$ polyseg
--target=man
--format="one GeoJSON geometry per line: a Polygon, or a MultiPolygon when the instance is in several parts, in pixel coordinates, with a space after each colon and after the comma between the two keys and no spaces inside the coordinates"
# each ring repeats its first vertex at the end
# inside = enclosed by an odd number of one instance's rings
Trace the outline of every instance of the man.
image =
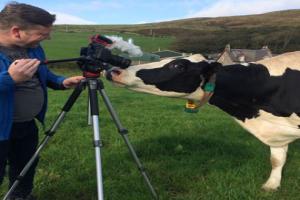
{"type": "MultiPolygon", "coordinates": [[[[67,78],[53,74],[41,61],[46,59],[43,50],[39,44],[42,40],[49,39],[52,25],[55,20],[55,16],[40,8],[29,5],[14,2],[6,5],[4,9],[0,12],[0,185],[2,183],[7,162],[9,166],[9,185],[11,186],[25,165],[36,150],[38,143],[38,130],[34,118],[43,123],[47,105],[47,86],[56,89],[63,89],[72,87],[77,85],[83,78],[82,76],[67,78]]],[[[37,160],[9,199],[14,200],[31,200],[35,199],[31,194],[33,187],[33,182],[37,160]]]]}

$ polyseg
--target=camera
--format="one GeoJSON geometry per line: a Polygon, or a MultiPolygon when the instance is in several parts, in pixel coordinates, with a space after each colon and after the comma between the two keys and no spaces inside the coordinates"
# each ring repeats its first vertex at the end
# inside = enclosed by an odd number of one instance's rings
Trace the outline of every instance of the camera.
{"type": "Polygon", "coordinates": [[[109,49],[108,49],[113,43],[110,39],[100,35],[95,35],[91,37],[91,41],[88,47],[82,47],[80,51],[80,58],[77,62],[80,67],[83,71],[89,71],[87,72],[97,73],[101,71],[101,70],[105,70],[109,69],[109,64],[119,67],[124,69],[130,66],[132,60],[121,57],[122,56],[113,55],[109,49]]]}
{"type": "Polygon", "coordinates": [[[76,58],[63,59],[57,60],[45,60],[40,63],[43,64],[48,64],[64,62],[69,62],[76,61],[78,65],[83,72],[84,76],[94,77],[98,77],[102,70],[109,70],[111,65],[119,67],[124,69],[130,66],[131,60],[123,57],[112,54],[109,48],[113,45],[113,41],[106,37],[99,35],[95,35],[90,38],[90,44],[86,47],[82,47],[80,51],[80,57],[76,58]]]}

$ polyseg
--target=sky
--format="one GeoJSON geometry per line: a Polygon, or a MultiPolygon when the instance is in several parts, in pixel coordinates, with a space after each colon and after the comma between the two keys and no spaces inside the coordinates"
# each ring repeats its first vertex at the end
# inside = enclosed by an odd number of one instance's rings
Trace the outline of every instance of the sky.
{"type": "MultiPolygon", "coordinates": [[[[19,3],[24,3],[33,5],[45,9],[51,13],[57,15],[55,24],[137,24],[158,22],[197,17],[209,17],[230,16],[254,14],[259,14],[274,11],[292,9],[300,9],[300,0],[46,0],[20,0],[19,3]]],[[[0,0],[0,5],[1,9],[10,1],[4,0],[0,0]]]]}

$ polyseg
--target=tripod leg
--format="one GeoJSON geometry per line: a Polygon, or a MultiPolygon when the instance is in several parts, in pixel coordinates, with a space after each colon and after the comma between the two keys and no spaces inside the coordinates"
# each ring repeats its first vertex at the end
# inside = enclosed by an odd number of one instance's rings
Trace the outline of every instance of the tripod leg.
{"type": "Polygon", "coordinates": [[[70,97],[68,99],[61,112],[49,130],[45,133],[46,135],[38,147],[37,150],[32,157],[25,166],[7,193],[4,197],[3,200],[7,200],[7,199],[13,192],[22,180],[32,165],[38,157],[38,156],[42,150],[46,145],[50,139],[55,133],[60,124],[63,120],[66,114],[71,108],[81,93],[84,87],[85,81],[82,81],[74,90],[70,97]]]}
{"type": "Polygon", "coordinates": [[[87,114],[88,116],[87,117],[88,125],[92,125],[91,112],[91,106],[89,96],[88,97],[88,106],[87,110],[88,108],[87,114]]]}
{"type": "Polygon", "coordinates": [[[97,92],[98,84],[97,80],[88,80],[89,91],[89,95],[91,110],[92,122],[94,134],[94,142],[96,161],[97,179],[98,199],[99,200],[104,200],[103,189],[102,165],[101,162],[101,149],[100,147],[102,146],[100,138],[99,118],[99,112],[98,103],[97,92]]]}
{"type": "Polygon", "coordinates": [[[148,187],[149,188],[154,199],[158,199],[158,196],[154,188],[151,183],[149,178],[146,172],[144,167],[138,157],[134,149],[129,140],[127,135],[128,131],[123,127],[111,103],[103,87],[103,83],[101,81],[99,91],[110,114],[118,129],[118,131],[121,135],[125,142],[131,154],[137,165],[139,170],[144,178],[145,181],[148,187]]]}

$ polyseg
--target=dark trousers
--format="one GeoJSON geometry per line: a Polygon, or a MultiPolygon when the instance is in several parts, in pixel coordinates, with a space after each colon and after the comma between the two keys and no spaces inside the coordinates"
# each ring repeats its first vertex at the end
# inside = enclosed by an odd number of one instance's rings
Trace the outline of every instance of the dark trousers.
{"type": "MultiPolygon", "coordinates": [[[[28,122],[14,123],[11,131],[10,140],[0,141],[0,185],[2,184],[5,173],[5,169],[8,163],[9,188],[10,188],[24,167],[33,155],[35,153],[38,143],[38,129],[36,125],[34,120],[28,122]]],[[[17,196],[25,197],[32,192],[33,186],[34,177],[35,171],[38,161],[38,159],[32,166],[20,183],[13,194],[17,196]]]]}

